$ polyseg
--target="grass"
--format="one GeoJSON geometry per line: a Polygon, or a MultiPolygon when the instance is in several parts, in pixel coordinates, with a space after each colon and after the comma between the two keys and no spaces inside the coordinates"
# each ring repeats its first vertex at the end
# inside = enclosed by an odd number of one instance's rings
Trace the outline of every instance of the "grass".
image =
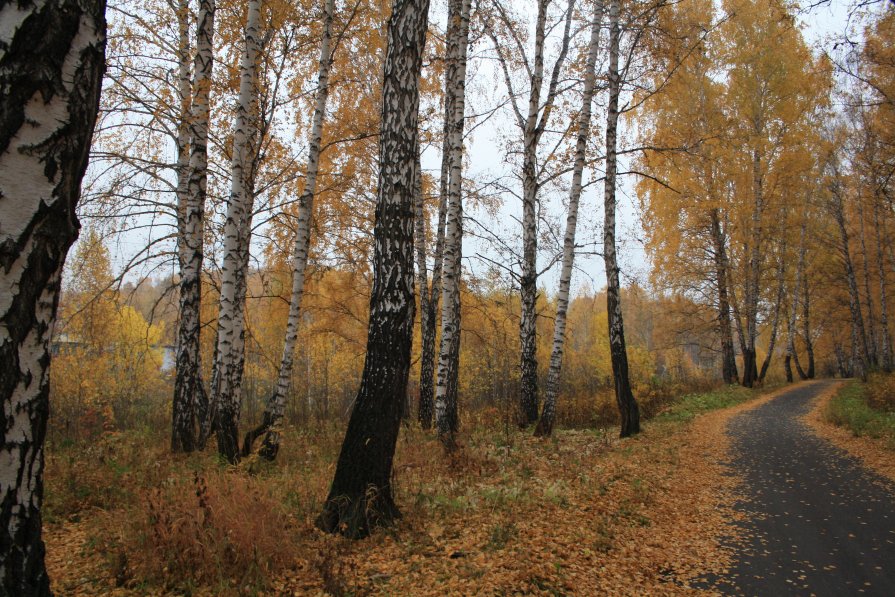
{"type": "Polygon", "coordinates": [[[873,408],[868,402],[868,392],[874,391],[875,387],[856,381],[852,381],[842,387],[838,393],[830,401],[824,416],[829,422],[848,429],[857,436],[865,436],[885,440],[889,447],[895,451],[895,410],[873,408]]]}
{"type": "Polygon", "coordinates": [[[692,394],[685,395],[656,417],[657,421],[680,422],[687,422],[699,415],[714,410],[731,407],[756,397],[765,390],[751,389],[736,385],[728,385],[706,393],[692,394]]]}
{"type": "MultiPolygon", "coordinates": [[[[93,573],[107,584],[84,586],[84,590],[99,592],[112,589],[110,577],[117,577],[119,586],[134,592],[212,592],[216,594],[276,593],[289,587],[341,595],[372,590],[395,594],[411,592],[443,577],[448,592],[480,591],[483,574],[521,592],[559,590],[571,564],[592,588],[609,586],[606,579],[594,575],[606,557],[617,558],[616,566],[627,566],[624,554],[643,542],[650,526],[662,522],[652,514],[657,499],[668,499],[667,480],[678,467],[678,442],[670,439],[699,414],[735,405],[760,395],[760,391],[730,386],[703,393],[690,393],[670,402],[637,439],[618,441],[616,429],[558,429],[551,440],[540,440],[471,414],[459,454],[446,456],[433,436],[414,426],[402,428],[396,456],[393,487],[404,517],[397,528],[356,544],[320,534],[312,527],[331,478],[345,428],[336,422],[313,429],[287,428],[278,461],[271,467],[232,467],[221,463],[211,448],[202,454],[170,455],[165,433],[146,430],[106,434],[88,446],[62,441],[48,447],[45,516],[62,539],[70,524],[84,530],[96,556],[111,563],[96,564],[93,573]],[[542,562],[534,555],[549,548],[553,555],[542,562]]],[[[80,562],[71,564],[70,585],[59,567],[52,570],[62,593],[81,582],[80,562]]]]}

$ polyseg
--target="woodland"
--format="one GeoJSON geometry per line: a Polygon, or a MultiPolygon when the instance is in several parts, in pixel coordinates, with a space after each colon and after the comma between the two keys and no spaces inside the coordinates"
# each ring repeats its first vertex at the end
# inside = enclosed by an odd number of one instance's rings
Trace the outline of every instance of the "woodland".
{"type": "Polygon", "coordinates": [[[477,594],[687,594],[707,590],[737,556],[721,539],[730,533],[734,482],[723,470],[726,416],[788,388],[820,378],[847,378],[822,418],[869,442],[870,459],[895,463],[895,356],[888,314],[895,271],[895,4],[885,0],[800,4],[785,0],[326,0],[0,0],[0,395],[5,409],[0,468],[0,595],[477,594]],[[823,36],[808,36],[826,9],[844,17],[823,36]]]}

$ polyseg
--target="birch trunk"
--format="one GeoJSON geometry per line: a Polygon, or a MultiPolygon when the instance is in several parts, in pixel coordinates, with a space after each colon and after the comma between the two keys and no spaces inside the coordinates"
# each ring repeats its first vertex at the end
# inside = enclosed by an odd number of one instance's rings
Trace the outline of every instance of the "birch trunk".
{"type": "Polygon", "coordinates": [[[875,319],[870,277],[870,261],[868,256],[865,232],[865,228],[863,199],[859,197],[857,202],[858,209],[860,241],[863,269],[863,281],[867,314],[868,353],[867,354],[868,366],[875,368],[879,366],[875,325],[875,319]]]}
{"type": "Polygon", "coordinates": [[[207,189],[208,154],[207,150],[209,131],[210,97],[214,60],[214,21],[216,9],[215,0],[200,0],[197,20],[196,49],[193,68],[193,94],[190,123],[190,152],[188,194],[184,228],[181,234],[185,259],[181,273],[180,292],[180,316],[175,388],[175,401],[189,401],[199,422],[198,449],[203,449],[212,430],[214,413],[202,378],[200,340],[201,276],[204,258],[204,217],[207,189]]]}
{"type": "MultiPolygon", "coordinates": [[[[761,258],[762,218],[764,205],[763,188],[763,178],[761,170],[761,156],[756,148],[753,152],[753,195],[754,199],[749,246],[749,266],[745,300],[746,320],[746,347],[744,353],[744,370],[742,386],[753,387],[758,378],[756,349],[758,308],[761,279],[761,258]]],[[[761,134],[760,125],[757,132],[761,134]]]]}
{"type": "Polygon", "coordinates": [[[190,131],[192,96],[191,74],[190,69],[191,54],[189,30],[191,16],[188,0],[179,0],[175,11],[179,29],[178,52],[178,92],[180,103],[177,142],[177,186],[176,191],[178,236],[177,240],[180,275],[180,287],[181,315],[178,325],[176,373],[172,406],[172,434],[171,447],[173,452],[192,452],[196,447],[197,433],[196,407],[194,399],[196,385],[201,385],[199,355],[199,330],[198,301],[195,296],[198,277],[190,272],[193,262],[195,238],[188,238],[196,232],[190,229],[191,208],[189,183],[190,177],[190,131]]]}
{"type": "Polygon", "coordinates": [[[523,215],[522,221],[523,241],[522,270],[520,280],[521,309],[520,320],[521,364],[520,426],[524,428],[537,421],[539,412],[537,347],[537,230],[537,206],[540,187],[538,165],[538,145],[549,118],[554,103],[559,70],[565,58],[569,43],[571,18],[575,0],[569,0],[560,54],[554,66],[547,97],[542,108],[541,101],[544,78],[544,56],[546,37],[545,33],[549,0],[539,0],[535,32],[534,63],[531,73],[527,119],[521,123],[523,130],[523,215]]]}
{"type": "Polygon", "coordinates": [[[354,538],[366,537],[373,527],[391,524],[400,514],[393,498],[391,484],[392,464],[401,418],[409,371],[414,318],[413,221],[414,185],[417,175],[419,79],[427,26],[428,1],[395,0],[388,24],[388,41],[384,69],[379,162],[381,166],[375,216],[373,268],[374,282],[371,297],[367,349],[362,377],[340,453],[332,485],[316,526],[329,533],[338,533],[354,538]]]}
{"type": "Polygon", "coordinates": [[[893,366],[891,344],[888,322],[887,291],[883,246],[889,246],[889,239],[884,227],[884,223],[880,218],[879,197],[874,203],[874,221],[875,239],[877,247],[876,256],[877,275],[879,279],[880,305],[881,347],[881,365],[885,371],[890,372],[893,366]]]}
{"type": "Polygon", "coordinates": [[[849,245],[850,239],[847,228],[842,197],[838,181],[832,187],[832,200],[833,216],[838,228],[840,239],[840,249],[849,292],[849,305],[852,318],[853,330],[853,352],[858,371],[862,377],[866,375],[868,360],[868,349],[867,340],[861,308],[859,291],[849,245]]]}
{"type": "Polygon", "coordinates": [[[739,381],[731,327],[730,300],[728,294],[728,273],[726,247],[726,238],[722,230],[718,209],[714,208],[710,212],[712,235],[714,247],[714,256],[718,297],[718,321],[722,352],[722,376],[725,384],[733,384],[739,381]]]}
{"type": "Polygon", "coordinates": [[[807,376],[801,367],[795,347],[795,338],[796,322],[799,304],[799,298],[805,264],[805,248],[807,229],[807,221],[803,220],[800,233],[800,240],[795,283],[793,289],[789,317],[787,323],[787,350],[785,364],[787,382],[793,382],[793,377],[790,363],[794,362],[796,368],[800,379],[805,380],[807,376]]]}
{"type": "Polygon", "coordinates": [[[269,400],[260,426],[246,435],[243,446],[243,455],[247,456],[251,451],[255,439],[266,433],[259,453],[264,459],[273,460],[278,452],[280,441],[279,427],[285,412],[286,395],[292,374],[295,348],[301,317],[301,306],[310,246],[310,233],[321,151],[322,133],[329,92],[329,74],[333,58],[331,46],[333,17],[335,9],[335,0],[325,0],[323,30],[318,68],[318,85],[310,135],[305,186],[299,199],[297,228],[292,263],[292,285],[283,352],[274,391],[269,400]]]}
{"type": "Polygon", "coordinates": [[[626,437],[640,432],[639,410],[630,385],[621,303],[619,269],[616,251],[616,199],[618,106],[621,82],[618,68],[620,35],[619,14],[619,0],[609,0],[609,62],[608,77],[609,97],[606,136],[606,173],[604,189],[604,227],[603,236],[605,269],[607,277],[607,303],[610,349],[616,398],[621,418],[620,437],[626,437]]]}
{"type": "Polygon", "coordinates": [[[781,250],[778,266],[777,277],[777,292],[772,321],[771,335],[769,341],[768,351],[764,360],[757,380],[759,384],[763,383],[771,361],[775,347],[779,325],[779,319],[781,307],[783,301],[785,288],[785,256],[786,248],[785,243],[781,250]]]}
{"type": "Polygon", "coordinates": [[[803,337],[806,347],[806,353],[808,361],[806,375],[808,379],[814,379],[815,375],[815,361],[810,321],[810,296],[808,275],[806,271],[803,275],[802,296],[802,315],[803,337]]]}
{"type": "MultiPolygon", "coordinates": [[[[425,225],[422,219],[422,202],[419,207],[420,213],[415,240],[418,254],[418,277],[420,281],[420,295],[427,293],[424,307],[421,299],[421,348],[420,391],[418,410],[418,419],[423,429],[429,429],[432,425],[435,403],[435,354],[437,313],[442,289],[443,257],[445,242],[445,230],[447,217],[450,168],[449,134],[453,110],[453,98],[446,93],[443,129],[442,160],[439,187],[439,197],[435,252],[431,287],[424,277],[426,256],[425,245],[425,225]]],[[[445,71],[445,90],[449,87],[449,73],[445,71]]],[[[421,194],[418,201],[422,201],[421,194]]]]}
{"type": "Polygon", "coordinates": [[[584,76],[584,87],[582,99],[582,106],[577,119],[577,133],[575,157],[563,249],[563,258],[557,298],[557,311],[554,323],[553,343],[546,385],[543,410],[535,432],[535,436],[551,436],[555,421],[555,408],[557,395],[559,391],[571,278],[575,254],[575,242],[579,201],[582,191],[582,180],[586,157],[587,142],[590,134],[593,95],[596,85],[596,64],[599,48],[599,39],[604,7],[601,1],[595,5],[591,26],[591,33],[584,76]]]}
{"type": "Polygon", "coordinates": [[[460,341],[460,288],[459,284],[461,273],[463,216],[462,199],[462,172],[466,66],[469,37],[469,16],[472,0],[451,0],[449,7],[449,32],[447,54],[446,97],[450,97],[451,112],[448,133],[449,171],[447,202],[447,224],[443,258],[441,346],[439,351],[438,372],[435,395],[435,417],[438,434],[443,444],[451,450],[455,444],[454,436],[458,430],[458,384],[460,341]]]}
{"type": "Polygon", "coordinates": [[[248,4],[244,51],[240,67],[240,89],[234,126],[231,171],[231,189],[224,231],[224,244],[215,371],[212,384],[218,447],[219,454],[232,463],[239,459],[238,425],[241,405],[241,387],[244,359],[244,309],[248,253],[250,244],[253,203],[254,144],[257,140],[257,103],[256,74],[260,40],[260,0],[251,0],[248,4]]]}
{"type": "Polygon", "coordinates": [[[4,89],[0,102],[0,287],[0,398],[3,404],[3,437],[0,449],[0,595],[51,595],[44,560],[45,550],[41,535],[43,490],[44,444],[49,406],[50,347],[59,299],[62,268],[69,248],[78,235],[77,205],[98,108],[106,39],[103,1],[61,1],[52,3],[6,2],[0,8],[0,88],[4,89]]]}

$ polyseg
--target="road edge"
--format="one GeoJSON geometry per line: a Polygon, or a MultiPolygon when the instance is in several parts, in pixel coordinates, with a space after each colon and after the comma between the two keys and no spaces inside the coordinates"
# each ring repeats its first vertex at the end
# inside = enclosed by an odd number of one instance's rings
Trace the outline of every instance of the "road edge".
{"type": "Polygon", "coordinates": [[[884,446],[881,440],[864,436],[856,436],[848,429],[834,425],[826,420],[824,416],[824,411],[831,400],[848,381],[842,380],[835,384],[827,391],[814,398],[811,408],[807,414],[801,417],[801,421],[809,427],[815,435],[825,440],[859,460],[867,468],[895,484],[895,453],[884,446]]]}

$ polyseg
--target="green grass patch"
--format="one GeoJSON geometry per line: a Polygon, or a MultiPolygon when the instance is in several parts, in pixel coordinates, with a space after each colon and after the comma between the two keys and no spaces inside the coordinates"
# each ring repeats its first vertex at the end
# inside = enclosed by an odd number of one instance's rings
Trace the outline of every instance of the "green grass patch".
{"type": "Polygon", "coordinates": [[[750,389],[737,385],[728,385],[706,393],[684,395],[670,407],[656,417],[656,421],[685,422],[691,420],[700,414],[710,411],[730,407],[741,403],[758,396],[763,390],[750,389]]]}
{"type": "Polygon", "coordinates": [[[827,421],[850,430],[857,436],[867,436],[887,440],[889,447],[895,450],[895,411],[875,409],[868,404],[867,393],[867,385],[857,381],[852,381],[841,388],[828,404],[824,415],[827,421]]]}

